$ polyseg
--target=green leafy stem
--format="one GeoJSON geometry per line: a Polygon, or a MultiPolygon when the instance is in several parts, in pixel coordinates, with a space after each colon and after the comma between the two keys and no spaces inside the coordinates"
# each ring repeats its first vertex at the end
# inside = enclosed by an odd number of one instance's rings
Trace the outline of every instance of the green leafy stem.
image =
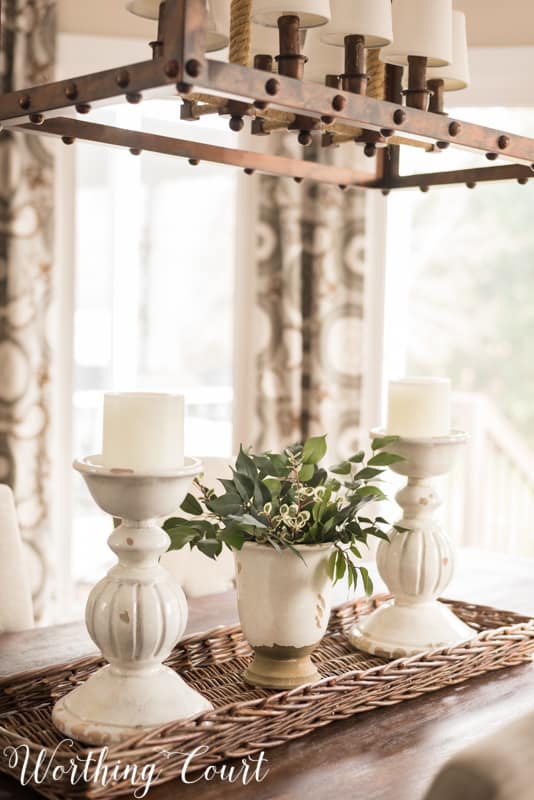
{"type": "Polygon", "coordinates": [[[373,439],[371,447],[372,453],[366,462],[364,451],[356,453],[346,460],[327,469],[320,465],[328,447],[324,434],[290,446],[279,453],[269,452],[255,454],[241,446],[230,479],[219,479],[224,490],[220,495],[195,478],[194,485],[195,493],[188,493],[180,509],[189,516],[168,518],[163,525],[171,540],[171,550],[188,546],[197,548],[207,557],[216,558],[225,546],[238,551],[246,541],[272,546],[276,550],[290,549],[301,559],[306,560],[298,546],[332,543],[335,547],[329,559],[328,570],[334,583],[347,575],[349,586],[356,587],[360,575],[366,594],[372,593],[372,582],[367,569],[356,562],[362,558],[360,548],[368,543],[369,535],[388,541],[387,531],[392,527],[384,517],[362,516],[363,509],[371,503],[388,500],[379,485],[385,470],[403,458],[385,450],[398,438],[388,436],[373,439]]]}

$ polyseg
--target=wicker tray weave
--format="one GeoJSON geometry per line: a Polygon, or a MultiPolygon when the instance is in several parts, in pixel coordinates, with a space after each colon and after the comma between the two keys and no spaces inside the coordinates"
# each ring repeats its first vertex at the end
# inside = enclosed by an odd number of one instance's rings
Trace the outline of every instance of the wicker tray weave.
{"type": "MultiPolygon", "coordinates": [[[[104,761],[111,766],[117,762],[142,765],[156,764],[159,784],[180,776],[186,754],[200,745],[209,747],[205,755],[196,757],[187,774],[234,757],[240,758],[308,734],[315,729],[358,713],[394,704],[467,680],[483,673],[528,662],[534,652],[534,620],[514,613],[455,601],[446,601],[458,616],[478,631],[477,637],[463,645],[389,661],[352,650],[344,634],[356,621],[389,598],[384,595],[343,604],[333,610],[327,633],[313,658],[324,679],[320,683],[282,692],[253,688],[243,682],[241,675],[251,652],[239,626],[224,627],[186,638],[177,645],[167,663],[210,699],[216,709],[190,722],[168,724],[108,749],[104,761]],[[171,750],[182,754],[166,755],[171,750]]],[[[104,663],[98,657],[87,658],[0,680],[0,754],[5,747],[26,744],[32,766],[44,747],[51,754],[63,739],[51,723],[51,709],[54,702],[104,663]]],[[[67,776],[64,785],[50,777],[32,788],[47,798],[110,798],[133,793],[130,779],[104,786],[90,780],[72,786],[67,776]]],[[[59,747],[53,763],[68,763],[76,754],[83,758],[90,750],[77,742],[73,747],[59,747]]],[[[7,757],[0,758],[0,770],[19,778],[21,768],[10,768],[7,757]]]]}

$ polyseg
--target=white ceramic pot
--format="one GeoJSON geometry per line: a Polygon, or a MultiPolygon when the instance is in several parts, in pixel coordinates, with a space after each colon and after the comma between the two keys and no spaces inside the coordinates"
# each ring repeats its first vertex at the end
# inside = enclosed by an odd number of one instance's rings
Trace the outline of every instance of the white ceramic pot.
{"type": "Polygon", "coordinates": [[[238,606],[242,629],[256,655],[244,674],[245,679],[253,685],[271,688],[291,688],[319,680],[320,676],[310,658],[326,631],[330,613],[331,580],[327,572],[328,560],[334,544],[300,545],[296,547],[304,561],[290,550],[277,551],[270,546],[247,542],[240,551],[235,551],[238,606]]]}

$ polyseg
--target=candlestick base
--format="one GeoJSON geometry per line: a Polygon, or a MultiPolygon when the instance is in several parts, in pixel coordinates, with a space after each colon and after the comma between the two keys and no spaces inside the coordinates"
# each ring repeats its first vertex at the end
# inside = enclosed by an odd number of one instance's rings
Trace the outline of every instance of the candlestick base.
{"type": "Polygon", "coordinates": [[[58,701],[53,710],[52,718],[55,725],[64,735],[89,744],[101,746],[115,744],[151,728],[178,720],[186,720],[212,709],[212,705],[201,695],[185,683],[179,675],[169,668],[162,666],[145,674],[126,674],[113,671],[112,666],[106,666],[93,675],[83,684],[58,701]]]}
{"type": "Polygon", "coordinates": [[[414,655],[422,651],[452,646],[475,637],[476,632],[457,617],[444,605],[437,601],[417,605],[403,606],[393,600],[383,605],[370,615],[364,618],[349,633],[349,640],[354,647],[365,652],[386,658],[398,658],[414,655]]]}
{"type": "Polygon", "coordinates": [[[187,601],[181,588],[159,562],[161,555],[169,548],[170,538],[156,520],[174,513],[181,503],[195,475],[201,471],[201,462],[187,458],[184,468],[141,474],[131,470],[105,468],[99,456],[75,462],[74,467],[81,472],[94,499],[106,513],[123,521],[109,536],[108,543],[119,561],[91,591],[86,608],[86,624],[91,637],[109,664],[57,702],[53,711],[53,722],[63,734],[93,745],[114,744],[145,730],[174,721],[188,719],[211,709],[211,704],[163,663],[185,630],[188,614],[187,601]]]}

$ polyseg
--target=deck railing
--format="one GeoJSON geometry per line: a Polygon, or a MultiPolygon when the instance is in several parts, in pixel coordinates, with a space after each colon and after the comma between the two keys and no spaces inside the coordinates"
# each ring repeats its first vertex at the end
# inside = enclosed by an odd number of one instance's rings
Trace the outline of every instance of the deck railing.
{"type": "Polygon", "coordinates": [[[449,477],[444,488],[446,499],[445,511],[450,534],[458,545],[471,546],[534,557],[534,455],[514,428],[485,395],[470,393],[455,393],[453,404],[455,426],[468,431],[471,437],[464,454],[449,477]]]}

